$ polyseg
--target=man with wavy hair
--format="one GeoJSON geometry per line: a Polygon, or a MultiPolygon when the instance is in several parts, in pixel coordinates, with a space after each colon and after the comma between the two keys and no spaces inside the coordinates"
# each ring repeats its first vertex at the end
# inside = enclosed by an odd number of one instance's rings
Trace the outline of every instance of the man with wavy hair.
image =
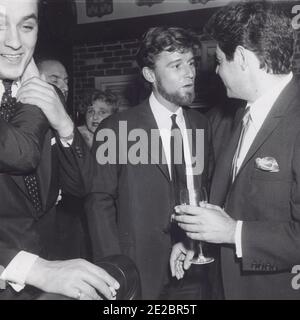
{"type": "MultiPolygon", "coordinates": [[[[265,1],[246,1],[225,6],[213,16],[207,26],[207,31],[218,44],[216,52],[217,64],[216,71],[223,81],[229,97],[241,99],[247,101],[247,107],[240,115],[240,120],[234,131],[225,151],[219,157],[213,177],[210,198],[210,203],[198,208],[182,206],[177,209],[183,214],[175,217],[180,227],[193,239],[221,244],[221,262],[225,299],[299,299],[300,293],[292,287],[292,267],[300,264],[300,200],[299,196],[300,166],[300,105],[299,85],[292,73],[292,62],[294,41],[291,20],[277,7],[265,1]]],[[[188,260],[193,253],[186,251],[181,243],[174,247],[171,259],[174,274],[179,275],[174,268],[174,263],[185,260],[184,265],[187,269],[190,264],[188,260]]]]}

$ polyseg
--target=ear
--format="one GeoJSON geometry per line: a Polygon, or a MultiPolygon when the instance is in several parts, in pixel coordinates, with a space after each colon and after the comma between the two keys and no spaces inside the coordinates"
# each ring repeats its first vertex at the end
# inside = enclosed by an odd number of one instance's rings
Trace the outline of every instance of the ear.
{"type": "Polygon", "coordinates": [[[235,51],[234,56],[235,61],[239,64],[242,70],[244,71],[246,70],[248,66],[247,51],[243,46],[237,46],[235,51]]]}
{"type": "Polygon", "coordinates": [[[155,76],[154,72],[151,68],[147,67],[143,67],[142,72],[144,77],[148,82],[153,83],[154,83],[156,79],[155,76]]]}

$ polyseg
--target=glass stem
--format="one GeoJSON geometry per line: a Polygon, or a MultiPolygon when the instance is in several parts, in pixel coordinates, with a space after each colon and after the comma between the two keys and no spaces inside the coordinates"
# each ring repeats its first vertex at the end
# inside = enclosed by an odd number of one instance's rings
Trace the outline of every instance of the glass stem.
{"type": "Polygon", "coordinates": [[[203,257],[204,255],[203,254],[202,243],[200,240],[198,246],[199,244],[199,256],[203,257]]]}

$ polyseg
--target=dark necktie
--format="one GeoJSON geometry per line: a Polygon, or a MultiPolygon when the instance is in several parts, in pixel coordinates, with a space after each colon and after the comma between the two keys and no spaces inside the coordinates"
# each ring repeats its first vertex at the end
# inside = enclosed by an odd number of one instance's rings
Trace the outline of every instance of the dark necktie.
{"type": "Polygon", "coordinates": [[[179,127],[176,122],[176,114],[171,115],[172,125],[171,129],[170,152],[171,157],[170,161],[171,167],[172,182],[174,190],[174,197],[176,205],[180,204],[180,189],[186,189],[187,187],[186,168],[184,156],[183,138],[179,127]]]}
{"type": "Polygon", "coordinates": [[[3,80],[4,91],[1,102],[0,113],[0,118],[6,121],[7,122],[9,122],[15,112],[16,99],[12,97],[12,93],[11,90],[13,81],[11,80],[3,80]]]}
{"type": "MultiPolygon", "coordinates": [[[[16,107],[16,99],[12,96],[12,92],[11,90],[13,81],[9,80],[3,80],[4,92],[1,100],[0,113],[0,118],[8,123],[15,113],[16,107]]],[[[38,185],[38,181],[35,173],[31,174],[23,177],[28,192],[32,203],[34,207],[37,211],[41,211],[42,208],[38,185]]]]}

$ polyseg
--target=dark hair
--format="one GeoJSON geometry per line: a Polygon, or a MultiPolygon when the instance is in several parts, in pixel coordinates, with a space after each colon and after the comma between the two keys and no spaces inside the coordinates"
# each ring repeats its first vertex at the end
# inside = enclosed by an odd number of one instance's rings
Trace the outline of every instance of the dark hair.
{"type": "Polygon", "coordinates": [[[195,33],[189,30],[177,27],[162,27],[154,27],[149,29],[143,36],[136,58],[138,64],[141,68],[145,67],[153,68],[155,63],[155,59],[157,55],[163,51],[174,52],[176,51],[183,52],[191,50],[195,55],[199,46],[199,42],[198,38],[195,33]]]}
{"type": "Polygon", "coordinates": [[[78,111],[83,114],[85,114],[89,106],[91,106],[94,102],[98,100],[102,101],[108,105],[112,107],[112,111],[113,113],[117,112],[118,108],[119,100],[118,96],[109,90],[101,91],[102,90],[92,89],[94,90],[87,91],[85,95],[83,97],[79,105],[78,111]]]}
{"type": "Polygon", "coordinates": [[[288,74],[292,69],[292,64],[294,40],[291,20],[281,11],[272,4],[265,1],[249,1],[229,4],[216,13],[209,21],[205,28],[205,30],[211,37],[217,41],[220,48],[225,54],[228,61],[233,59],[235,50],[239,45],[251,51],[256,55],[260,62],[260,68],[265,68],[268,73],[279,74],[288,74]]]}

